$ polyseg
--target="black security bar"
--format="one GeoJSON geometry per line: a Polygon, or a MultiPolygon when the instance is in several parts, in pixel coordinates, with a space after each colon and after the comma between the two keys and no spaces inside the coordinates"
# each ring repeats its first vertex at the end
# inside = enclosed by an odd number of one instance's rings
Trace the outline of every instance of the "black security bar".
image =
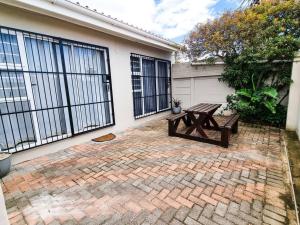
{"type": "Polygon", "coordinates": [[[134,116],[136,119],[154,114],[160,112],[165,111],[170,109],[171,105],[171,65],[170,61],[142,55],[131,53],[132,86],[134,109],[134,116]]]}
{"type": "Polygon", "coordinates": [[[114,125],[114,114],[108,48],[54,37],[0,26],[0,151],[16,152],[67,138],[79,134],[114,125]]]}

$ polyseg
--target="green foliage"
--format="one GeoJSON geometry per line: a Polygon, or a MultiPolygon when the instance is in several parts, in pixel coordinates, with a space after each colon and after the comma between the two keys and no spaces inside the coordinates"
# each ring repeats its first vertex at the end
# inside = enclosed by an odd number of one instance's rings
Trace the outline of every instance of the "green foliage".
{"type": "Polygon", "coordinates": [[[224,13],[221,17],[207,23],[197,25],[190,34],[186,42],[187,46],[186,52],[193,61],[200,59],[204,56],[208,56],[221,58],[225,63],[225,69],[220,80],[226,83],[237,91],[235,94],[228,97],[229,107],[238,111],[243,119],[250,121],[254,121],[269,123],[275,125],[283,125],[279,123],[284,123],[285,109],[280,104],[288,94],[289,85],[291,84],[291,67],[295,52],[300,48],[300,3],[296,3],[294,0],[278,1],[265,1],[262,4],[245,9],[224,13]]]}
{"type": "Polygon", "coordinates": [[[276,114],[276,110],[278,98],[278,93],[276,89],[271,87],[266,86],[262,88],[257,88],[252,80],[252,88],[244,88],[237,90],[235,94],[228,97],[228,107],[237,111],[240,113],[242,119],[249,120],[253,119],[258,120],[258,117],[262,117],[266,114],[276,114]]]}
{"type": "Polygon", "coordinates": [[[270,90],[257,90],[253,92],[249,89],[242,89],[238,91],[234,94],[227,97],[228,104],[228,108],[236,110],[240,115],[241,119],[248,122],[253,122],[262,124],[266,124],[280,127],[284,126],[286,119],[286,114],[287,110],[286,107],[276,103],[278,98],[276,89],[270,88],[270,90]]]}

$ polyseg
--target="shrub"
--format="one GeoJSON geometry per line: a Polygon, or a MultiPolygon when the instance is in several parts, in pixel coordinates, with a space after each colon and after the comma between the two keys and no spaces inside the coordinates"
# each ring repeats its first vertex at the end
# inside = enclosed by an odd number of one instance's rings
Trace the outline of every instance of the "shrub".
{"type": "Polygon", "coordinates": [[[237,110],[245,121],[253,121],[266,123],[279,126],[283,125],[285,121],[286,107],[279,105],[288,94],[289,86],[292,82],[291,77],[291,67],[295,52],[300,48],[300,3],[296,3],[294,0],[278,1],[274,1],[265,1],[260,5],[225,13],[219,18],[209,21],[205,24],[198,24],[190,34],[186,42],[187,46],[185,50],[192,61],[196,61],[202,58],[220,58],[225,62],[225,69],[220,80],[236,90],[235,94],[228,97],[229,108],[237,110]],[[284,92],[282,95],[277,94],[284,92]]]}

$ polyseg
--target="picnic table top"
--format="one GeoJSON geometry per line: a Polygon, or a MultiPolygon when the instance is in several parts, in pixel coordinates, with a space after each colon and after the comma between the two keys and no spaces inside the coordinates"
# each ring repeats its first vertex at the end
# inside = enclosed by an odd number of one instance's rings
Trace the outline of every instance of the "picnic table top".
{"type": "Polygon", "coordinates": [[[209,114],[215,112],[217,108],[218,108],[223,104],[217,104],[205,103],[202,103],[195,105],[183,111],[186,111],[184,112],[198,113],[202,113],[209,114]]]}

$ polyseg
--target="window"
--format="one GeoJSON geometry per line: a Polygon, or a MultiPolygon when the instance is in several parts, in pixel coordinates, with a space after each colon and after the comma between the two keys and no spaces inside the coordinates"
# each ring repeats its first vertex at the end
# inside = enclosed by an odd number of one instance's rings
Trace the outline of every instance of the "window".
{"type": "Polygon", "coordinates": [[[16,34],[9,34],[7,30],[3,30],[0,34],[0,66],[1,64],[8,65],[20,65],[20,56],[18,47],[17,38],[16,34]]]}
{"type": "Polygon", "coordinates": [[[103,47],[32,33],[9,28],[0,28],[0,151],[16,152],[51,142],[67,138],[77,134],[113,125],[114,121],[110,73],[108,63],[108,49],[103,47]]]}
{"type": "Polygon", "coordinates": [[[153,114],[158,112],[163,111],[170,109],[171,96],[170,91],[170,62],[165,60],[144,56],[136,54],[131,54],[132,85],[133,94],[134,112],[134,117],[138,118],[153,114]]]}

